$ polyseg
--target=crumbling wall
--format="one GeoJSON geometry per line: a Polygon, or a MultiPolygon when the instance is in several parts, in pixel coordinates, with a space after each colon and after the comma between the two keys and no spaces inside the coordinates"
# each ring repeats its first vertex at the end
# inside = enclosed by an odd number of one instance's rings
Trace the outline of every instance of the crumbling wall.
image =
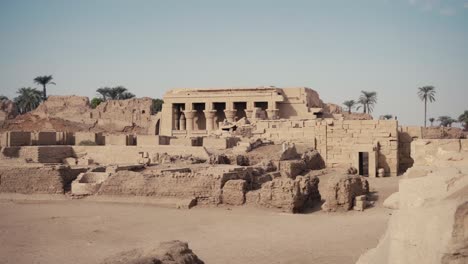
{"type": "Polygon", "coordinates": [[[463,140],[465,136],[462,130],[458,128],[444,127],[426,127],[426,128],[418,126],[404,126],[399,128],[398,135],[399,139],[398,158],[399,156],[400,173],[403,173],[413,166],[414,162],[414,158],[412,154],[412,142],[419,139],[430,139],[434,142],[439,139],[443,140],[447,140],[451,139],[456,140],[460,139],[463,140]]]}
{"type": "Polygon", "coordinates": [[[5,120],[13,119],[14,118],[18,115],[17,108],[14,102],[10,100],[0,100],[0,126],[2,125],[5,120]]]}
{"type": "Polygon", "coordinates": [[[365,195],[369,192],[369,185],[366,179],[360,176],[354,175],[333,175],[328,181],[325,189],[325,193],[322,193],[325,202],[322,206],[322,210],[327,211],[338,211],[342,210],[346,211],[352,209],[354,205],[354,198],[358,196],[365,195]]]}
{"type": "Polygon", "coordinates": [[[79,173],[84,172],[84,169],[72,169],[67,166],[46,166],[42,167],[34,166],[10,167],[3,166],[0,170],[0,192],[20,193],[27,194],[37,193],[58,194],[63,193],[70,189],[71,182],[76,178],[79,173]]]}
{"type": "Polygon", "coordinates": [[[319,119],[315,120],[270,120],[258,121],[256,124],[258,133],[262,133],[264,137],[274,140],[290,140],[308,143],[315,147],[319,152],[328,166],[332,167],[340,165],[344,165],[351,166],[357,154],[362,147],[367,147],[372,150],[373,146],[378,146],[378,155],[377,168],[384,168],[386,175],[396,176],[398,171],[398,136],[397,131],[398,123],[394,120],[348,120],[319,119]]]}
{"type": "Polygon", "coordinates": [[[14,119],[6,120],[2,128],[3,131],[19,130],[22,131],[47,130],[71,132],[75,132],[79,131],[84,132],[92,131],[97,132],[126,133],[134,132],[141,134],[156,134],[156,120],[152,114],[152,98],[135,98],[124,100],[109,100],[100,104],[96,109],[91,109],[88,97],[76,96],[50,96],[47,101],[40,104],[39,107],[27,114],[18,116],[14,119]]]}
{"type": "Polygon", "coordinates": [[[0,163],[7,163],[11,161],[22,163],[62,163],[62,160],[69,157],[74,157],[75,153],[72,147],[68,146],[24,146],[22,147],[6,147],[1,150],[0,159],[0,163]]]}
{"type": "Polygon", "coordinates": [[[219,197],[221,189],[220,179],[219,175],[213,175],[206,173],[178,172],[165,172],[154,174],[146,174],[138,172],[126,171],[120,171],[111,175],[107,180],[103,182],[98,192],[98,195],[119,195],[142,196],[167,197],[182,198],[196,198],[199,203],[219,203],[219,197]]]}
{"type": "Polygon", "coordinates": [[[268,181],[262,184],[261,189],[248,192],[246,195],[246,203],[259,205],[268,208],[276,208],[286,212],[294,213],[301,212],[308,203],[320,202],[320,195],[318,191],[318,187],[319,179],[316,177],[311,178],[307,176],[298,176],[294,179],[288,178],[276,178],[270,181],[268,181]]]}
{"type": "Polygon", "coordinates": [[[206,150],[202,147],[195,147],[173,146],[166,145],[152,146],[129,146],[108,145],[104,146],[72,146],[73,150],[78,157],[86,157],[99,164],[127,164],[138,163],[142,156],[147,154],[148,157],[153,158],[163,154],[185,156],[191,156],[205,160],[209,160],[209,156],[206,150]]]}

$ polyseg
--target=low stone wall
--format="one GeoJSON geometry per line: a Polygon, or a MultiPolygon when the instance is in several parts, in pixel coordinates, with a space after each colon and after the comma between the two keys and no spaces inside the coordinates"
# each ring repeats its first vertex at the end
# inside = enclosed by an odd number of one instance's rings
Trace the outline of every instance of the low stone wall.
{"type": "Polygon", "coordinates": [[[148,156],[151,157],[166,153],[170,155],[191,155],[198,158],[205,159],[209,159],[209,155],[203,147],[172,146],[170,145],[161,145],[157,146],[86,146],[73,146],[73,149],[77,156],[85,156],[100,164],[126,164],[137,163],[142,157],[142,153],[148,153],[148,156]]]}
{"type": "Polygon", "coordinates": [[[146,175],[138,172],[126,171],[120,171],[110,176],[105,182],[103,182],[98,192],[98,195],[117,195],[140,196],[168,197],[181,198],[196,198],[199,202],[204,201],[208,203],[216,203],[215,197],[219,189],[219,179],[212,175],[203,175],[192,173],[164,173],[156,175],[146,175]]]}
{"type": "Polygon", "coordinates": [[[234,137],[223,137],[219,138],[211,137],[205,137],[203,140],[203,146],[207,148],[208,149],[213,149],[222,150],[235,147],[240,140],[240,138],[234,137]]]}
{"type": "Polygon", "coordinates": [[[72,169],[66,166],[47,166],[43,167],[27,166],[22,167],[0,167],[0,192],[4,192],[28,194],[36,193],[51,194],[61,194],[70,189],[71,182],[76,178],[79,173],[84,172],[84,169],[72,169]]]}
{"type": "Polygon", "coordinates": [[[20,162],[37,163],[62,163],[63,159],[70,157],[74,157],[75,153],[72,146],[25,146],[23,147],[8,147],[2,148],[0,156],[0,164],[5,164],[12,160],[20,162]]]}

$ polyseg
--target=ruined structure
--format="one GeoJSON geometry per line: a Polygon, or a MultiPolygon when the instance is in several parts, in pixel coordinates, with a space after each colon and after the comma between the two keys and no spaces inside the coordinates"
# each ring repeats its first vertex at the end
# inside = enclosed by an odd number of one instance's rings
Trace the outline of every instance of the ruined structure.
{"type": "MultiPolygon", "coordinates": [[[[413,263],[421,260],[414,257],[424,255],[424,263],[439,263],[432,260],[442,259],[446,263],[462,263],[466,257],[466,203],[467,195],[466,182],[467,138],[451,129],[441,130],[399,126],[397,120],[372,120],[369,115],[343,113],[339,106],[323,103],[316,92],[308,88],[261,87],[236,89],[176,89],[166,93],[162,112],[153,113],[151,98],[106,101],[93,110],[90,106],[88,98],[73,96],[52,96],[33,112],[13,118],[15,113],[6,115],[0,134],[0,193],[59,195],[87,201],[106,201],[145,202],[182,209],[189,209],[195,206],[217,206],[229,209],[235,206],[261,207],[288,213],[298,213],[322,210],[328,212],[356,210],[364,211],[367,205],[374,206],[374,194],[369,185],[386,179],[371,179],[405,174],[400,182],[400,191],[387,200],[384,206],[398,210],[392,218],[388,232],[378,247],[361,258],[360,263],[413,263]],[[458,139],[420,140],[425,137],[456,137],[458,139]],[[426,233],[430,239],[428,243],[419,235],[426,233]],[[441,250],[423,255],[435,247],[441,250]],[[429,215],[434,221],[426,222],[429,215]],[[437,232],[425,232],[434,228],[437,232]],[[407,249],[408,244],[417,246],[407,249]]],[[[202,263],[183,242],[176,242],[164,251],[140,249],[122,253],[102,263],[202,263]]]]}
{"type": "Polygon", "coordinates": [[[412,143],[412,157],[415,163],[414,167],[404,174],[399,182],[399,191],[386,200],[386,205],[394,209],[386,232],[376,248],[370,250],[359,258],[358,264],[385,263],[434,263],[449,264],[468,263],[468,238],[467,234],[468,226],[468,140],[457,140],[417,140],[412,143]]]}
{"type": "Polygon", "coordinates": [[[49,131],[72,132],[91,132],[123,133],[155,134],[156,118],[158,117],[152,112],[152,98],[134,98],[126,100],[109,100],[102,103],[94,109],[91,108],[88,97],[78,96],[50,96],[46,101],[33,111],[13,119],[8,120],[1,126],[1,131],[49,131]]]}

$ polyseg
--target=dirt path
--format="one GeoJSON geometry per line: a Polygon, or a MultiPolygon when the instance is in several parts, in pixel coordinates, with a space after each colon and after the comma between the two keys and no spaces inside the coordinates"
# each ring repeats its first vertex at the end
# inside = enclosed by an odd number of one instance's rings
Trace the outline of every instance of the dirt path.
{"type": "MultiPolygon", "coordinates": [[[[51,201],[17,201],[0,200],[0,263],[97,263],[107,256],[127,249],[156,245],[161,241],[176,239],[187,241],[196,254],[207,263],[320,263],[324,264],[333,263],[339,264],[354,263],[363,252],[375,246],[386,228],[386,224],[391,211],[378,206],[362,212],[332,213],[327,214],[320,211],[302,215],[286,214],[248,207],[224,208],[194,208],[190,210],[179,210],[139,204],[121,204],[73,200],[51,201]]],[[[381,179],[373,184],[379,191],[381,200],[396,189],[396,178],[392,179],[381,179]]]]}

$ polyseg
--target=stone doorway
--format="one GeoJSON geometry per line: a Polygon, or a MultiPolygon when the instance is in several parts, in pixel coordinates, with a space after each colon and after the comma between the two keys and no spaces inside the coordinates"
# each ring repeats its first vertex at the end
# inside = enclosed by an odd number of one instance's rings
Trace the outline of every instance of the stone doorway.
{"type": "Polygon", "coordinates": [[[359,172],[358,170],[359,175],[364,176],[369,176],[369,152],[359,152],[359,172]]]}

